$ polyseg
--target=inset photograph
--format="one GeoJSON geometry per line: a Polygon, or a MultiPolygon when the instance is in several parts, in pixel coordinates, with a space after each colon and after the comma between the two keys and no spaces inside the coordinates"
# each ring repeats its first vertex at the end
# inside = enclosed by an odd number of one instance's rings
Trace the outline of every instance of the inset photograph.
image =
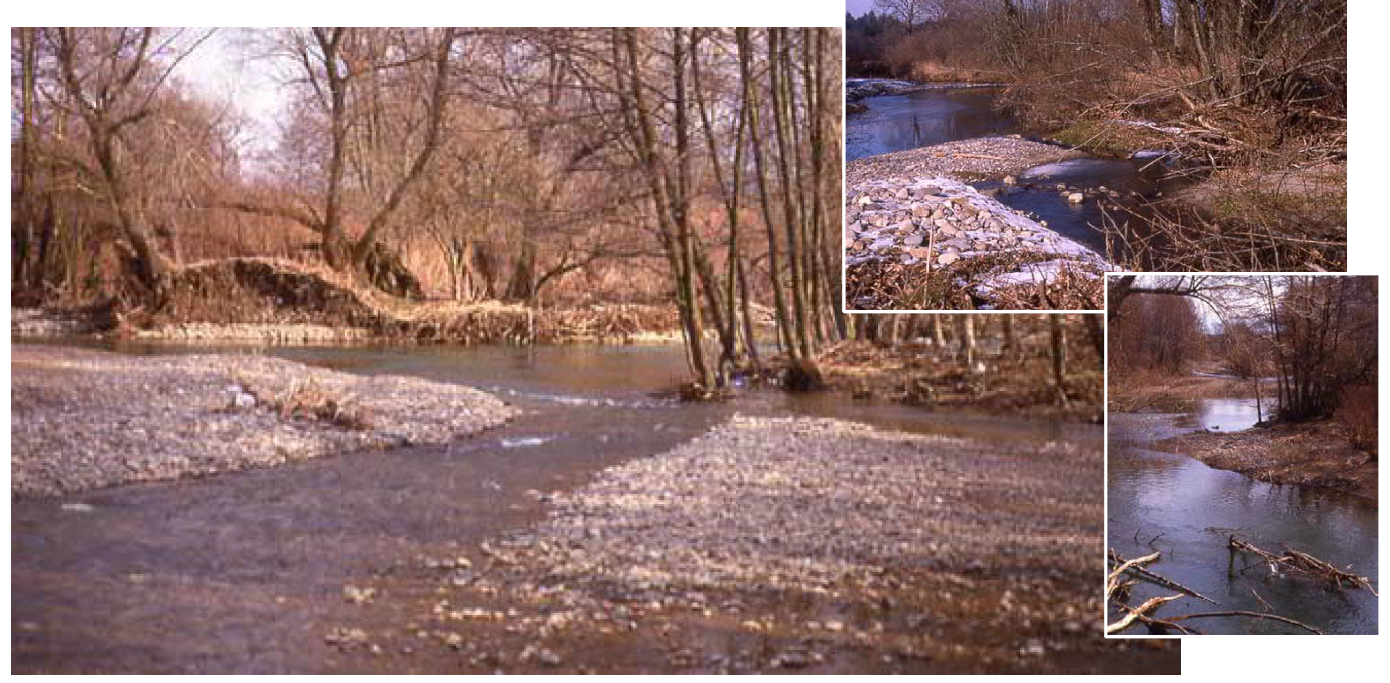
{"type": "Polygon", "coordinates": [[[1107,635],[1275,634],[1377,634],[1378,628],[1377,278],[1372,276],[1308,275],[1113,275],[1108,276],[1107,571],[1107,635]]]}
{"type": "Polygon", "coordinates": [[[847,307],[851,310],[1100,310],[1103,272],[1294,272],[1346,270],[1347,120],[1346,3],[1301,1],[1288,4],[1192,2],[1062,3],[897,0],[846,0],[845,271],[847,307]]]}

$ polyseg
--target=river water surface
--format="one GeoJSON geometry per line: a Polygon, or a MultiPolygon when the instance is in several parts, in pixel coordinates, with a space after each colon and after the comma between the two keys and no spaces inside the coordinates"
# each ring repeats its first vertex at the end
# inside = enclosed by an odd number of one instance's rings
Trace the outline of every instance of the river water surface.
{"type": "MultiPolygon", "coordinates": [[[[916,90],[904,94],[869,97],[857,101],[869,108],[864,112],[846,116],[846,160],[972,138],[1029,133],[1014,116],[995,107],[1002,89],[993,87],[916,90]]],[[[1099,202],[1092,198],[1080,204],[1070,203],[1055,186],[1060,183],[1083,188],[1105,187],[1120,193],[1119,203],[1128,204],[1176,189],[1181,183],[1172,179],[1163,159],[1151,157],[1124,159],[1085,157],[1033,168],[1019,174],[1017,186],[1005,186],[997,180],[972,184],[980,190],[998,190],[997,199],[1009,207],[1046,221],[1049,227],[1105,256],[1107,245],[1100,229],[1105,217],[1099,202]]],[[[1112,208],[1111,215],[1123,216],[1112,208]]]]}
{"type": "MultiPolygon", "coordinates": [[[[1255,423],[1254,400],[1214,400],[1188,414],[1110,413],[1109,427],[1107,515],[1109,545],[1128,560],[1160,550],[1163,558],[1150,569],[1220,602],[1220,607],[1189,597],[1164,605],[1157,616],[1236,610],[1276,613],[1336,634],[1375,634],[1378,628],[1378,600],[1365,590],[1333,590],[1311,581],[1272,574],[1268,566],[1250,555],[1231,557],[1227,549],[1229,536],[1236,536],[1270,552],[1279,553],[1287,545],[1369,578],[1378,586],[1377,508],[1373,502],[1333,491],[1260,482],[1239,473],[1214,469],[1188,456],[1156,450],[1153,442],[1202,428],[1233,432],[1255,423]]],[[[1302,634],[1301,629],[1274,621],[1225,616],[1184,622],[1208,633],[1302,634]]],[[[1135,605],[1150,597],[1175,594],[1172,590],[1141,581],[1128,603],[1135,605]]],[[[1144,633],[1140,627],[1128,633],[1144,633]]]]}
{"type": "MultiPolygon", "coordinates": [[[[400,563],[469,547],[540,519],[545,506],[527,491],[573,490],[607,467],[670,450],[736,413],[826,416],[868,422],[885,428],[1009,441],[1101,438],[1100,427],[934,414],[903,406],[853,403],[824,396],[797,396],[761,390],[727,403],[681,404],[667,395],[687,374],[680,346],[556,346],[531,348],[489,347],[281,348],[265,353],[348,372],[404,374],[486,388],[526,411],[509,425],[443,446],[350,453],[224,476],[118,487],[57,498],[12,502],[12,666],[21,671],[269,672],[330,672],[362,666],[335,661],[316,645],[330,629],[347,622],[378,626],[342,598],[343,586],[367,576],[410,570],[400,563]]],[[[120,345],[115,350],[130,353],[226,353],[238,350],[226,346],[120,345]]],[[[627,669],[660,668],[665,660],[625,662],[627,669]]],[[[404,663],[384,658],[378,664],[385,671],[400,670],[404,663]]],[[[374,617],[395,628],[402,617],[384,613],[374,617]]],[[[380,609],[408,602],[397,595],[380,609]]]]}

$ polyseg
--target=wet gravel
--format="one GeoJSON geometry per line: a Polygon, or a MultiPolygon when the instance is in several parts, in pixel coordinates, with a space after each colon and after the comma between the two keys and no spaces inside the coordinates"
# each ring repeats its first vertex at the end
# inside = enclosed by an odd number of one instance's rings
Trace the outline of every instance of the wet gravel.
{"type": "Polygon", "coordinates": [[[666,454],[610,469],[595,483],[570,495],[556,496],[550,518],[533,534],[512,543],[553,574],[590,581],[598,577],[640,590],[700,588],[753,583],[770,588],[827,591],[846,578],[870,580],[886,565],[967,568],[983,562],[997,568],[1037,563],[1063,565],[1090,562],[1098,541],[1100,491],[1076,487],[1067,477],[1037,477],[1048,465],[1024,459],[1083,459],[1075,444],[1050,443],[1030,453],[1008,453],[964,440],[881,431],[854,423],[819,419],[737,417],[728,424],[666,454]],[[1042,514],[1009,508],[1011,500],[1057,503],[1042,514]]]}
{"type": "Polygon", "coordinates": [[[437,587],[405,624],[383,629],[349,650],[362,662],[371,661],[370,648],[402,653],[406,662],[450,652],[463,671],[670,672],[1049,672],[1177,670],[1177,648],[1102,641],[1100,634],[1101,596],[1094,579],[1101,567],[1101,455],[1099,441],[1000,445],[950,437],[906,434],[830,419],[735,416],[727,423],[667,452],[612,467],[573,492],[527,492],[549,508],[543,522],[479,545],[470,558],[415,559],[421,569],[437,573],[437,587]]]}
{"type": "Polygon", "coordinates": [[[199,476],[263,467],[353,450],[445,442],[507,421],[517,410],[488,394],[466,387],[391,376],[361,377],[258,355],[193,355],[138,358],[103,352],[57,347],[14,345],[11,356],[11,495],[22,497],[55,495],[127,483],[199,476]],[[300,395],[331,401],[335,411],[352,418],[339,421],[282,413],[280,405],[300,395]]]}

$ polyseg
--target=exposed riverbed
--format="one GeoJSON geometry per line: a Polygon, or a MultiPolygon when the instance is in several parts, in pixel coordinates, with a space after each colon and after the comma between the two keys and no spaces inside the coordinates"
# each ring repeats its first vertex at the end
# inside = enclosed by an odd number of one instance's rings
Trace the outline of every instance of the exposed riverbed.
{"type": "MultiPolygon", "coordinates": [[[[1358,575],[1378,579],[1377,509],[1373,501],[1331,490],[1256,481],[1240,473],[1214,469],[1184,454],[1160,451],[1154,443],[1203,429],[1223,432],[1250,429],[1257,417],[1253,399],[1215,399],[1203,401],[1191,414],[1115,413],[1109,414],[1108,495],[1108,544],[1126,558],[1134,558],[1161,550],[1162,560],[1148,568],[1221,602],[1220,608],[1188,596],[1163,606],[1156,617],[1213,611],[1242,610],[1273,613],[1295,619],[1332,634],[1375,634],[1378,629],[1378,599],[1365,590],[1330,590],[1314,581],[1270,573],[1268,566],[1249,555],[1230,556],[1227,546],[1231,535],[1276,553],[1285,546],[1311,554],[1358,575]]],[[[1189,624],[1209,633],[1299,633],[1299,628],[1277,622],[1234,617],[1195,620],[1189,624]]],[[[1129,604],[1176,592],[1141,581],[1135,588],[1129,604]]]]}
{"type": "MultiPolygon", "coordinates": [[[[722,404],[683,405],[660,395],[686,373],[679,347],[629,347],[277,349],[270,354],[358,375],[398,374],[478,386],[519,406],[525,413],[505,427],[443,446],[359,452],[210,478],[118,487],[63,497],[12,503],[13,665],[24,671],[254,672],[523,670],[550,666],[534,656],[507,650],[487,633],[471,632],[470,643],[496,643],[497,653],[473,651],[466,662],[455,646],[429,638],[418,642],[407,627],[447,577],[430,568],[425,558],[464,556],[484,568],[482,544],[540,521],[551,493],[577,489],[606,468],[675,449],[739,413],[747,415],[816,415],[855,419],[893,431],[966,436],[999,450],[1045,448],[1049,442],[1095,444],[1100,432],[1093,426],[933,415],[897,406],[868,406],[769,392],[722,404]],[[342,647],[353,638],[358,628],[387,650],[342,647]],[[369,585],[377,592],[371,599],[348,587],[369,585]]],[[[1037,670],[1125,670],[1137,667],[1176,667],[1176,650],[1104,647],[1085,639],[1089,624],[1076,633],[999,643],[1010,654],[992,665],[968,653],[947,661],[877,659],[871,644],[825,648],[820,670],[911,670],[1033,667],[1037,670]]],[[[564,649],[566,669],[607,662],[624,670],[716,669],[706,660],[682,667],[662,651],[648,651],[655,634],[596,646],[588,658],[564,649]]],[[[700,622],[687,635],[710,656],[727,656],[728,667],[774,668],[791,660],[761,649],[766,640],[754,633],[719,635],[718,624],[700,622]]],[[[143,353],[208,352],[207,348],[160,346],[123,349],[143,353]]]]}

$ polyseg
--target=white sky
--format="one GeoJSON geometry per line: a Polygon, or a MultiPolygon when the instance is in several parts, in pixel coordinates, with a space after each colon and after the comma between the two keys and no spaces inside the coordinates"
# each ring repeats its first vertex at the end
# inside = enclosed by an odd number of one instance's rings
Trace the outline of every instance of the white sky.
{"type": "MultiPolygon", "coordinates": [[[[228,103],[251,119],[251,127],[243,133],[243,140],[252,150],[263,150],[273,145],[277,134],[277,122],[285,102],[283,90],[276,77],[273,65],[266,60],[250,58],[245,29],[223,28],[217,30],[180,63],[174,72],[175,76],[213,101],[228,103]]],[[[208,28],[189,28],[181,35],[177,44],[187,49],[208,32],[208,28]]]]}

